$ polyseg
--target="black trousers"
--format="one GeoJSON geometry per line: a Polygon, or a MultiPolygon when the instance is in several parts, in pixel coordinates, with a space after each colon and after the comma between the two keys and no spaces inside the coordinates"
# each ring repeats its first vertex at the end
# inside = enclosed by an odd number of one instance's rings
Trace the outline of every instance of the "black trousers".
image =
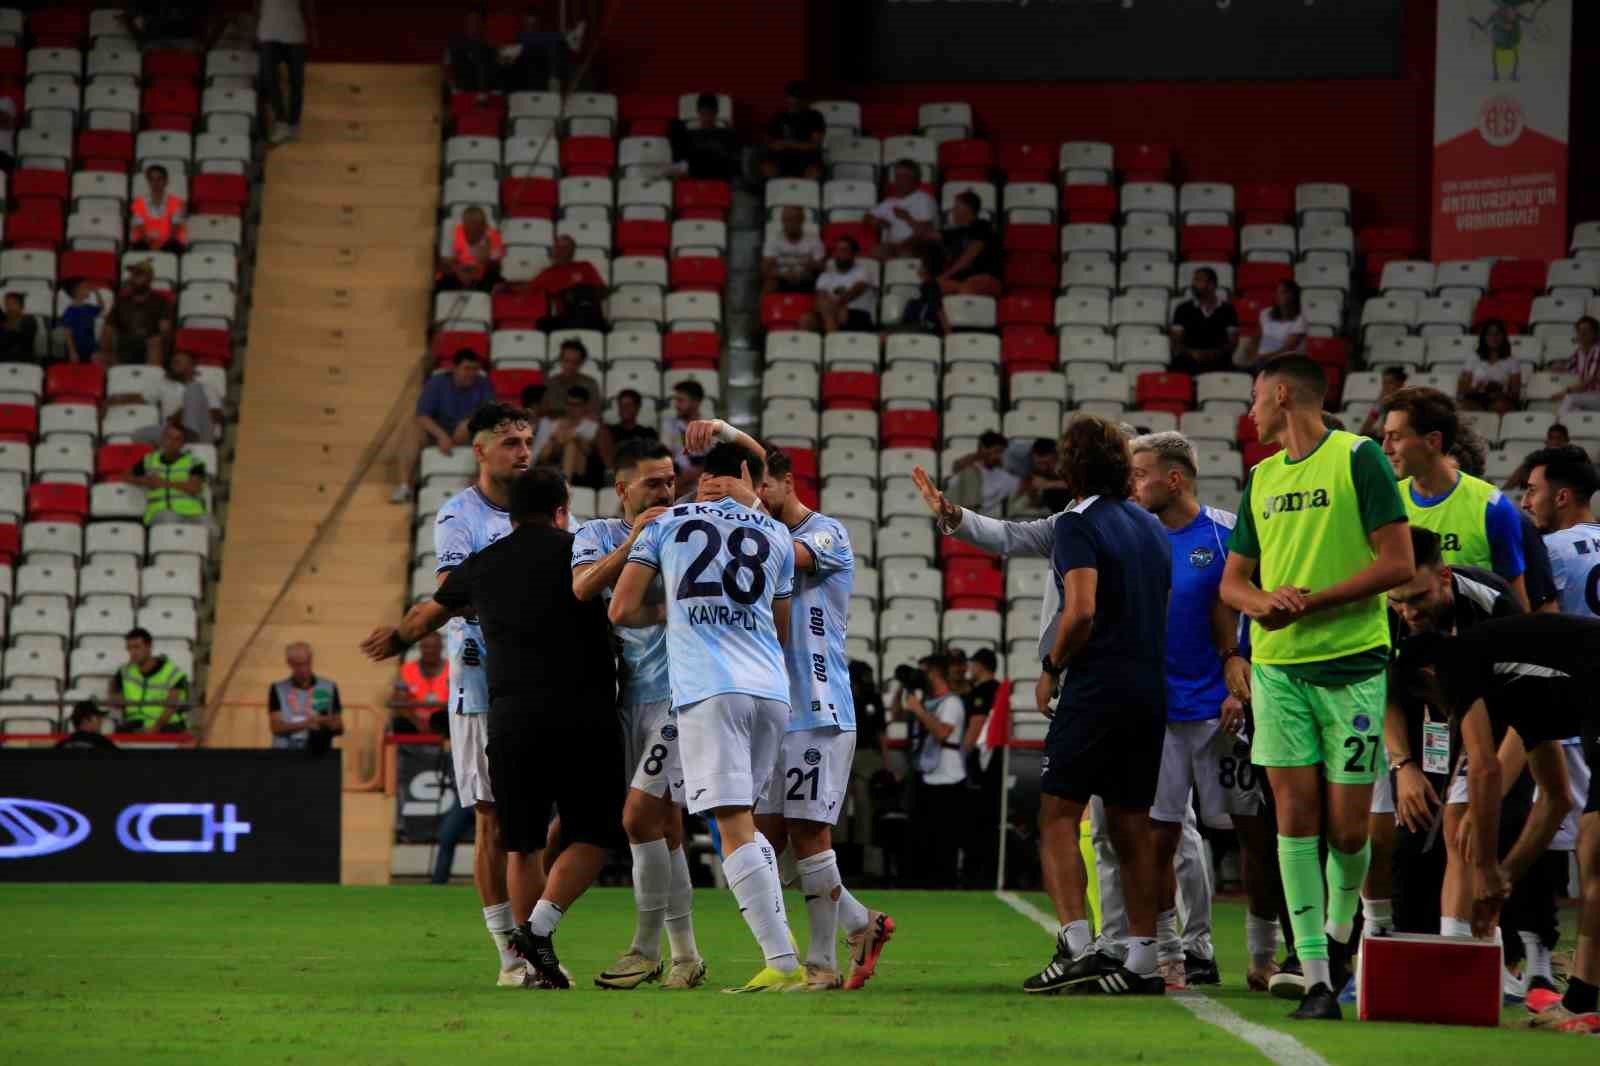
{"type": "Polygon", "coordinates": [[[279,42],[258,42],[261,87],[266,100],[272,107],[275,120],[292,125],[300,125],[303,106],[306,62],[306,46],[279,42]],[[279,74],[280,62],[287,69],[287,98],[279,74]]]}
{"type": "Polygon", "coordinates": [[[968,818],[967,812],[972,794],[963,783],[948,785],[926,785],[919,777],[915,791],[912,839],[914,843],[913,862],[914,880],[917,887],[936,888],[958,887],[958,856],[968,818]]]}

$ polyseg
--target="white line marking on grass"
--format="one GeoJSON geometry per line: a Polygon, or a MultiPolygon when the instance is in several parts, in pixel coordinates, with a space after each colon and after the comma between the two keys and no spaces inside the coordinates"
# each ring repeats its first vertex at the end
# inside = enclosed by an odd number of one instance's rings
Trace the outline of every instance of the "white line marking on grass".
{"type": "MultiPolygon", "coordinates": [[[[1169,994],[1167,998],[1176,1002],[1201,1020],[1219,1028],[1252,1046],[1277,1066],[1331,1066],[1326,1059],[1288,1034],[1251,1022],[1221,1003],[1196,991],[1169,994]]],[[[1053,937],[1058,929],[1054,919],[1026,900],[1008,891],[996,891],[996,897],[1018,913],[1036,923],[1053,937]]]]}

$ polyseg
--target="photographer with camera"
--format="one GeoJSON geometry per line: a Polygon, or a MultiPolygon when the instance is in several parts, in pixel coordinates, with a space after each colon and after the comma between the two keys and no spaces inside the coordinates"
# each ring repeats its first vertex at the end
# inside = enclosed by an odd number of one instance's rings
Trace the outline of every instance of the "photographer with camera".
{"type": "Polygon", "coordinates": [[[916,669],[905,665],[896,668],[895,677],[900,686],[891,709],[898,720],[913,719],[910,753],[911,768],[915,778],[913,792],[915,858],[914,879],[919,887],[940,888],[957,886],[957,858],[967,798],[965,762],[960,745],[966,717],[963,700],[950,689],[948,659],[941,654],[921,659],[916,669]]]}

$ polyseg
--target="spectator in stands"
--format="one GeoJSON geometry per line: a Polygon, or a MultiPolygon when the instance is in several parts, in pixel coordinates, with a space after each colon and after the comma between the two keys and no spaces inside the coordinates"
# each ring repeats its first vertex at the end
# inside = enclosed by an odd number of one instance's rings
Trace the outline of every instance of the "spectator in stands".
{"type": "Polygon", "coordinates": [[[104,309],[97,289],[91,280],[80,278],[71,278],[63,281],[61,289],[68,294],[71,301],[62,313],[61,321],[67,345],[69,361],[76,363],[94,361],[99,350],[98,339],[100,317],[104,309]]]}
{"type": "Polygon", "coordinates": [[[273,119],[270,138],[272,144],[282,144],[298,138],[303,106],[308,32],[312,24],[309,8],[311,0],[259,0],[256,37],[259,62],[259,87],[264,101],[269,105],[273,119]],[[280,62],[286,71],[287,91],[279,74],[280,62]]]}
{"type": "Polygon", "coordinates": [[[656,429],[639,421],[643,398],[640,393],[632,389],[623,389],[616,398],[618,421],[607,425],[607,429],[613,446],[619,446],[630,440],[658,440],[658,433],[656,429]]]}
{"type": "Polygon", "coordinates": [[[174,329],[174,304],[169,295],[153,288],[154,268],[149,260],[142,260],[129,266],[126,284],[116,298],[110,313],[104,317],[99,348],[122,365],[141,363],[156,366],[163,365],[166,344],[174,329]]]}
{"type": "Polygon", "coordinates": [[[1049,438],[1037,438],[1030,449],[1030,469],[1010,498],[1005,512],[1009,518],[1036,518],[1054,514],[1063,509],[1068,499],[1067,484],[1059,477],[1057,443],[1049,438]]]}
{"type": "Polygon", "coordinates": [[[169,173],[163,165],[151,164],[144,171],[148,193],[132,198],[129,243],[130,250],[158,250],[181,254],[187,242],[185,204],[183,199],[168,190],[169,173]]]}
{"type": "Polygon", "coordinates": [[[539,321],[539,327],[547,332],[562,329],[586,329],[604,332],[609,329],[602,310],[606,284],[592,263],[576,259],[577,244],[569,234],[556,237],[552,246],[550,263],[529,285],[529,291],[543,293],[549,302],[549,313],[539,321]]]}
{"type": "Polygon", "coordinates": [[[947,644],[943,651],[949,662],[948,679],[951,690],[964,698],[970,691],[972,686],[968,676],[969,663],[964,650],[952,644],[947,644]]]}
{"type": "Polygon", "coordinates": [[[447,710],[450,700],[449,669],[443,651],[443,641],[438,633],[428,633],[417,642],[418,657],[401,665],[388,705],[394,716],[395,732],[424,734],[431,732],[431,718],[436,711],[447,710]]]}
{"type": "Polygon", "coordinates": [[[761,268],[764,293],[809,293],[815,291],[817,277],[824,263],[826,251],[819,237],[813,232],[807,232],[803,208],[792,205],[784,207],[781,213],[781,230],[767,236],[763,247],[761,268]]]}
{"type": "Polygon", "coordinates": [[[1586,315],[1578,319],[1575,328],[1577,346],[1568,364],[1568,372],[1575,378],[1575,382],[1557,395],[1560,402],[1559,412],[1564,417],[1579,411],[1600,410],[1600,323],[1595,317],[1586,315]]]}
{"type": "Polygon", "coordinates": [[[0,362],[37,362],[39,358],[35,348],[38,338],[38,323],[34,318],[25,314],[25,296],[19,292],[9,292],[4,295],[4,315],[0,322],[0,362]]]}
{"type": "Polygon", "coordinates": [[[839,331],[858,332],[871,331],[875,326],[876,292],[865,263],[857,259],[859,247],[855,239],[847,235],[838,238],[834,243],[833,256],[824,266],[815,283],[817,297],[813,311],[806,313],[801,328],[820,331],[827,334],[839,331]]]}
{"type": "Polygon", "coordinates": [[[674,120],[669,129],[674,174],[697,180],[732,181],[741,174],[739,139],[733,130],[720,122],[718,97],[711,93],[700,93],[696,103],[696,116],[692,121],[674,120]]]}
{"type": "Polygon", "coordinates": [[[785,89],[785,107],[766,124],[767,153],[761,167],[765,178],[796,178],[819,179],[822,171],[822,144],[826,129],[826,122],[823,116],[809,105],[806,87],[800,82],[791,82],[785,89]]]}
{"type": "Polygon", "coordinates": [[[155,733],[186,732],[188,727],[184,707],[189,695],[189,681],[183,671],[166,656],[153,653],[153,636],[143,627],[136,627],[125,633],[125,644],[128,660],[109,681],[107,706],[120,708],[122,712],[121,731],[155,733]]]}
{"type": "MultiPolygon", "coordinates": [[[[1555,449],[1569,447],[1572,443],[1568,427],[1561,423],[1557,422],[1551,424],[1547,430],[1544,445],[1544,449],[1555,449]]],[[[1525,460],[1508,477],[1502,487],[1505,491],[1519,491],[1527,488],[1531,467],[1525,460]]],[[[1482,473],[1475,476],[1483,477],[1482,473]]]]}
{"type": "Polygon", "coordinates": [[[54,746],[59,750],[73,750],[112,751],[121,750],[103,733],[106,716],[96,701],[92,698],[78,701],[74,706],[70,717],[71,733],[54,746]]]}
{"type": "Polygon", "coordinates": [[[1476,354],[1465,363],[1458,381],[1457,398],[1462,410],[1491,411],[1502,415],[1520,407],[1521,373],[1520,363],[1513,357],[1505,324],[1501,319],[1489,319],[1480,327],[1476,354]]]}
{"type": "Polygon", "coordinates": [[[561,343],[558,350],[558,372],[547,380],[543,397],[538,409],[541,414],[560,417],[568,410],[568,393],[574,389],[581,389],[589,399],[590,413],[599,413],[598,399],[601,394],[599,381],[581,371],[588,358],[587,346],[575,338],[568,338],[561,343]]]}
{"type": "Polygon", "coordinates": [[[411,498],[411,481],[422,449],[429,440],[447,456],[455,445],[469,443],[467,423],[478,408],[494,399],[493,388],[483,374],[480,356],[470,349],[462,349],[455,354],[452,370],[447,374],[432,374],[425,384],[419,397],[414,419],[402,429],[397,454],[397,486],[392,496],[392,503],[405,503],[411,498]]]}
{"type": "Polygon", "coordinates": [[[454,229],[451,256],[440,263],[436,287],[438,291],[466,290],[488,292],[500,281],[500,266],[505,254],[504,242],[499,230],[488,224],[486,212],[479,206],[467,207],[454,229]]]}
{"type": "Polygon", "coordinates": [[[168,423],[162,427],[157,450],[146,454],[138,460],[123,480],[146,489],[146,504],[143,519],[147,526],[174,523],[209,524],[203,491],[208,472],[203,463],[186,449],[187,438],[181,425],[168,423]]]}
{"type": "Polygon", "coordinates": [[[947,495],[952,502],[987,515],[1000,515],[1007,500],[1020,486],[1021,480],[1004,467],[1007,440],[1000,432],[990,430],[980,437],[978,450],[956,460],[952,467],[947,495]]]}
{"type": "Polygon", "coordinates": [[[9,175],[13,172],[15,165],[15,133],[17,106],[16,102],[10,95],[0,96],[0,170],[9,175]]]}
{"type": "Polygon", "coordinates": [[[1396,365],[1385,368],[1382,372],[1380,382],[1380,395],[1364,418],[1360,428],[1360,434],[1381,440],[1384,409],[1390,397],[1396,392],[1405,387],[1408,380],[1408,372],[1404,366],[1396,365]]]}
{"type": "Polygon", "coordinates": [[[914,160],[903,158],[894,162],[889,194],[870,213],[867,220],[877,230],[879,241],[875,254],[878,258],[885,259],[916,255],[919,249],[931,239],[938,220],[938,204],[931,195],[920,187],[920,167],[914,160]]]}
{"type": "Polygon", "coordinates": [[[542,92],[560,88],[567,81],[570,71],[570,56],[567,36],[559,32],[542,29],[537,11],[530,9],[524,12],[514,45],[501,52],[502,69],[499,83],[505,92],[531,91],[542,92]]]}
{"type": "Polygon", "coordinates": [[[1301,286],[1292,280],[1284,280],[1276,287],[1274,305],[1261,311],[1259,321],[1260,337],[1247,337],[1240,345],[1235,357],[1239,365],[1246,368],[1253,368],[1280,354],[1303,353],[1308,328],[1301,307],[1301,286]]]}
{"type": "Polygon", "coordinates": [[[1003,288],[1000,278],[1001,245],[993,224],[981,217],[982,201],[974,191],[967,190],[957,194],[951,214],[952,225],[943,230],[941,239],[946,266],[938,279],[944,294],[980,295],[998,297],[1003,288]]]}
{"type": "Polygon", "coordinates": [[[163,422],[174,422],[182,426],[189,439],[214,443],[222,439],[224,421],[223,396],[213,393],[198,380],[194,356],[189,352],[179,349],[171,358],[159,391],[159,411],[163,422]]]}
{"type": "Polygon", "coordinates": [[[591,408],[591,395],[584,386],[574,385],[564,391],[565,410],[559,414],[546,415],[539,422],[532,445],[533,464],[558,467],[571,484],[597,488],[603,483],[605,470],[604,454],[610,454],[609,442],[602,447],[602,438],[607,432],[591,408]]]}
{"type": "Polygon", "coordinates": [[[943,268],[943,251],[937,244],[923,248],[919,261],[919,282],[918,295],[905,303],[900,325],[914,332],[937,334],[947,337],[953,329],[943,305],[944,293],[938,278],[943,268]]]}
{"type": "Polygon", "coordinates": [[[1173,371],[1190,374],[1217,369],[1227,369],[1239,335],[1237,314],[1231,302],[1221,299],[1218,286],[1218,276],[1213,268],[1201,266],[1194,271],[1189,296],[1175,310],[1169,331],[1173,371]]]}
{"type": "Polygon", "coordinates": [[[273,749],[305,750],[318,755],[331,749],[334,737],[343,733],[341,697],[337,686],[332,680],[318,677],[313,670],[312,648],[306,642],[293,642],[286,647],[284,654],[291,676],[270,684],[268,696],[268,717],[273,749]]]}
{"type": "Polygon", "coordinates": [[[483,16],[478,8],[469,8],[465,15],[461,32],[451,37],[447,45],[444,61],[447,90],[451,92],[473,92],[486,93],[496,90],[499,69],[497,52],[485,37],[483,16]]]}
{"type": "Polygon", "coordinates": [[[542,382],[525,386],[520,396],[520,404],[524,411],[537,412],[542,404],[547,388],[542,382]]]}
{"type": "Polygon", "coordinates": [[[684,444],[688,425],[704,418],[701,411],[705,396],[703,385],[692,379],[677,382],[673,389],[674,414],[667,424],[665,442],[672,451],[678,476],[676,489],[681,496],[692,492],[702,472],[703,455],[688,453],[684,444]]]}

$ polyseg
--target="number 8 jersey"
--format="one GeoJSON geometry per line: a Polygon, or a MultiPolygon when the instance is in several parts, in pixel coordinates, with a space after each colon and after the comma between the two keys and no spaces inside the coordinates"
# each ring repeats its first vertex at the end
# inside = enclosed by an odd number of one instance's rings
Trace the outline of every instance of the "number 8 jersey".
{"type": "Polygon", "coordinates": [[[661,571],[667,596],[667,643],[674,708],[681,708],[723,693],[738,693],[789,704],[789,685],[772,610],[773,600],[791,597],[794,574],[793,544],[788,529],[770,517],[726,498],[714,502],[679,505],[647,526],[636,542],[628,559],[661,571]]]}

